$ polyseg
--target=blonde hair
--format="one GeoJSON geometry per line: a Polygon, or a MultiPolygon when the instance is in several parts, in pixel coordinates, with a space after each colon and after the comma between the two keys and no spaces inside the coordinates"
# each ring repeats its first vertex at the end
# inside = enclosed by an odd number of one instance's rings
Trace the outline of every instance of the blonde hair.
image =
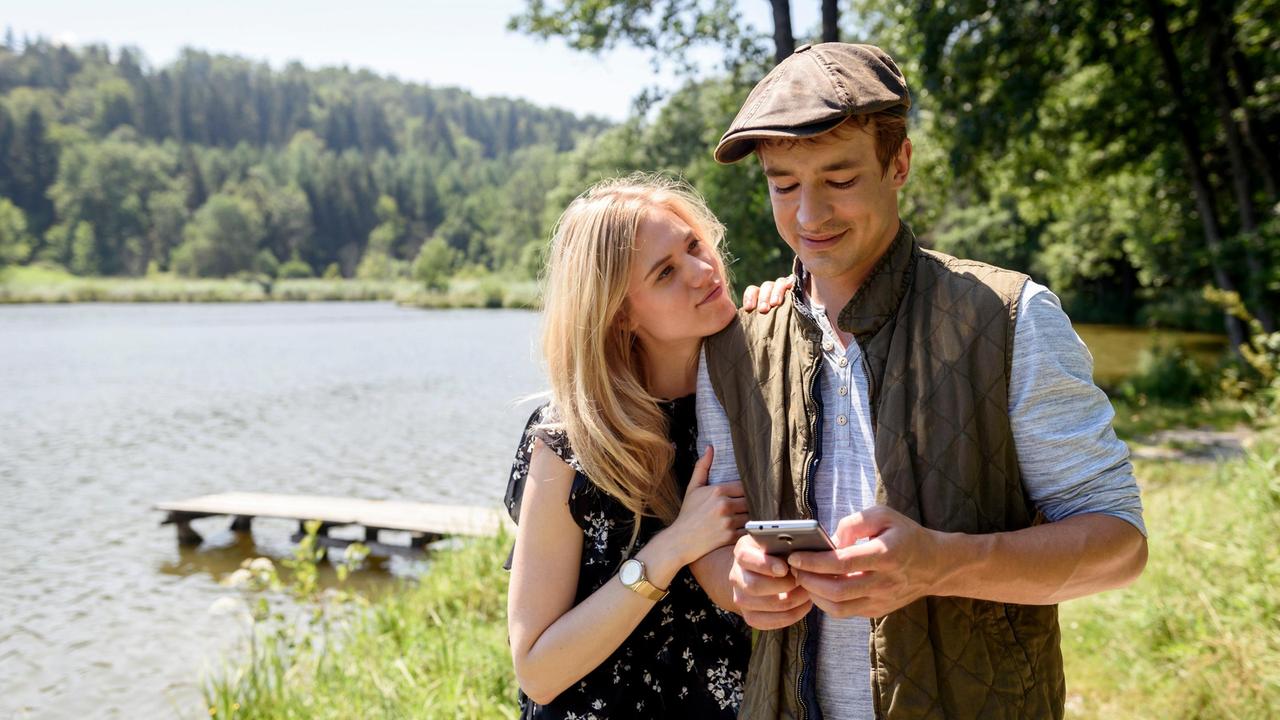
{"type": "Polygon", "coordinates": [[[643,360],[636,337],[623,320],[638,227],[651,208],[667,209],[689,225],[696,236],[714,251],[723,273],[724,262],[720,253],[724,229],[695,190],[682,181],[660,175],[639,173],[596,183],[573,201],[560,217],[554,231],[545,273],[542,344],[550,379],[554,429],[566,435],[587,478],[634,514],[631,543],[634,547],[642,516],[654,516],[669,524],[677,517],[682,501],[670,473],[674,454],[668,435],[667,420],[655,397],[645,388],[643,360]]]}

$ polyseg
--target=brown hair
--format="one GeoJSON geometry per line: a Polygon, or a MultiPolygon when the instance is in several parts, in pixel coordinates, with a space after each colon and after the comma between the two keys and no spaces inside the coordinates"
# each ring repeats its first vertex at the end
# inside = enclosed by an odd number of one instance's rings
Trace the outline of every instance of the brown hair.
{"type": "Polygon", "coordinates": [[[757,153],[760,146],[790,148],[802,143],[824,143],[833,140],[847,140],[855,130],[872,134],[875,141],[876,155],[882,169],[882,176],[888,172],[890,166],[907,138],[907,118],[900,107],[889,110],[866,114],[852,115],[829,131],[813,137],[792,139],[786,138],[761,140],[757,145],[757,153]]]}

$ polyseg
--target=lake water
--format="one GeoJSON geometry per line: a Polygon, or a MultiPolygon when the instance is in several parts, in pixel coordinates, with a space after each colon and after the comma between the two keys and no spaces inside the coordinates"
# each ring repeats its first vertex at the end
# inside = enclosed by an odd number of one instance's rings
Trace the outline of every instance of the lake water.
{"type": "MultiPolygon", "coordinates": [[[[537,315],[518,311],[420,311],[373,303],[327,304],[0,306],[0,632],[0,718],[207,717],[200,700],[200,681],[244,635],[236,619],[209,614],[212,602],[237,592],[217,584],[248,555],[288,555],[293,523],[259,521],[247,547],[216,517],[194,523],[207,540],[199,550],[179,550],[173,531],[150,506],[156,501],[238,489],[498,506],[516,441],[532,404],[513,403],[544,385],[534,354],[537,315]]],[[[419,569],[395,560],[389,570],[409,575],[419,569]]]]}
{"type": "MultiPolygon", "coordinates": [[[[247,556],[289,554],[292,522],[257,521],[251,540],[231,534],[223,517],[195,521],[206,542],[197,549],[181,549],[151,503],[234,489],[323,494],[495,506],[500,502],[515,442],[532,404],[514,402],[544,385],[534,354],[537,314],[517,311],[420,311],[373,303],[325,304],[0,306],[0,718],[107,718],[204,717],[199,684],[244,637],[238,620],[208,612],[215,600],[237,594],[217,583],[247,556]]],[[[1150,341],[1148,333],[1133,329],[1079,326],[1104,372],[1119,374],[1150,341]]],[[[382,572],[360,573],[364,583],[420,572],[421,565],[395,560],[382,572]]],[[[1201,345],[1221,340],[1196,336],[1201,345]]]]}

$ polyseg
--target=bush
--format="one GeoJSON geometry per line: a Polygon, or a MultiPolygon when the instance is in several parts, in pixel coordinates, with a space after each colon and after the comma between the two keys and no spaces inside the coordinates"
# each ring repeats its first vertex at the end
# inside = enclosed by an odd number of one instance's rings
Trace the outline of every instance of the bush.
{"type": "Polygon", "coordinates": [[[1139,357],[1136,373],[1121,385],[1120,392],[1127,400],[1140,402],[1149,399],[1181,403],[1188,402],[1204,395],[1209,387],[1207,374],[1180,346],[1174,345],[1165,346],[1160,344],[1142,351],[1139,357]]]}
{"type": "Polygon", "coordinates": [[[289,260],[280,265],[277,274],[278,279],[305,279],[314,277],[314,273],[311,266],[301,259],[297,251],[294,251],[289,260]]]}

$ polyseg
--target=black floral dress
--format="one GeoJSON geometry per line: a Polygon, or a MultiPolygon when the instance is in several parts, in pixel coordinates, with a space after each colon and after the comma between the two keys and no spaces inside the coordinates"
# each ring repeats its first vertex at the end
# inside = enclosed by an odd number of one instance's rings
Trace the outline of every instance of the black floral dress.
{"type": "MultiPolygon", "coordinates": [[[[656,604],[622,645],[592,672],[546,705],[536,704],[522,692],[518,696],[523,719],[597,720],[629,718],[735,718],[742,699],[742,688],[750,651],[750,630],[738,615],[722,610],[711,601],[686,567],[672,580],[667,597],[656,604]]],[[[618,582],[614,576],[627,554],[633,516],[617,500],[597,488],[583,473],[565,437],[536,428],[549,418],[549,405],[534,411],[520,441],[504,501],[513,519],[518,521],[520,503],[535,437],[541,440],[577,471],[570,491],[569,512],[583,531],[583,548],[575,604],[581,602],[609,581],[618,582]]],[[[695,405],[693,395],[662,404],[670,423],[670,433],[676,452],[672,470],[682,494],[698,456],[695,405]]],[[[644,518],[632,556],[665,526],[656,518],[644,518]]]]}

